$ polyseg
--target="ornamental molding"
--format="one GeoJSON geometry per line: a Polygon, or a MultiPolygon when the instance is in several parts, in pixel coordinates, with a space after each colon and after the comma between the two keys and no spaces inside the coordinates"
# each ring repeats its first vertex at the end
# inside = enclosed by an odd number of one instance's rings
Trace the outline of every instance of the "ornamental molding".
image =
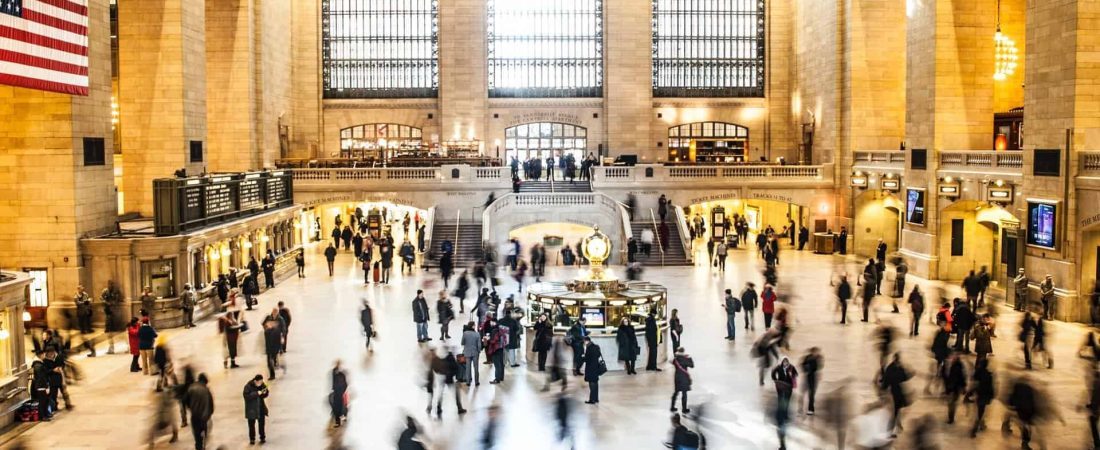
{"type": "Polygon", "coordinates": [[[434,110],[439,109],[439,103],[437,99],[356,99],[352,100],[340,99],[327,99],[322,102],[323,109],[328,110],[373,109],[411,109],[434,110]]]}

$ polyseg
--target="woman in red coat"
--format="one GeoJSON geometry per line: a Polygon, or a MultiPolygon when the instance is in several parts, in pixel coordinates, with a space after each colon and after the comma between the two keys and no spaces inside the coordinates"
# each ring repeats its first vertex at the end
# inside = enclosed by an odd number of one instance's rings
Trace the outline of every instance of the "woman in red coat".
{"type": "Polygon", "coordinates": [[[127,327],[129,350],[132,356],[130,372],[140,372],[141,368],[138,363],[139,353],[138,333],[140,326],[138,319],[136,317],[132,317],[127,327]]]}
{"type": "Polygon", "coordinates": [[[776,295],[771,284],[766,284],[763,291],[760,296],[761,300],[761,308],[765,321],[765,328],[770,328],[771,326],[772,318],[775,311],[775,307],[776,295]]]}

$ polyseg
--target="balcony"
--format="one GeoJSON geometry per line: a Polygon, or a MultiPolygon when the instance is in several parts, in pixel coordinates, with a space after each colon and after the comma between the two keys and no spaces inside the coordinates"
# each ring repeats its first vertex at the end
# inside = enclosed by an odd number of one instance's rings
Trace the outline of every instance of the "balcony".
{"type": "Polygon", "coordinates": [[[947,150],[939,152],[939,172],[948,174],[971,175],[979,175],[983,174],[1013,176],[1022,176],[1023,164],[1023,153],[1016,151],[968,151],[947,150]]]}
{"type": "Polygon", "coordinates": [[[1100,177],[1100,152],[1079,152],[1079,176],[1086,177],[1100,177]]]}
{"type": "Polygon", "coordinates": [[[508,167],[476,167],[465,165],[450,166],[415,168],[339,168],[317,169],[291,169],[295,188],[299,191],[378,190],[424,190],[439,189],[456,184],[469,184],[473,188],[501,189],[511,187],[508,167]]]}
{"type": "Polygon", "coordinates": [[[787,187],[832,187],[832,165],[815,165],[811,166],[797,165],[727,165],[707,166],[703,165],[671,166],[645,164],[633,166],[601,166],[595,168],[593,185],[598,188],[617,187],[625,187],[633,185],[643,185],[647,187],[661,185],[685,187],[683,182],[690,182],[692,187],[700,187],[710,185],[771,185],[787,187]]]}
{"type": "Polygon", "coordinates": [[[872,171],[894,171],[899,172],[905,169],[906,152],[897,150],[864,150],[862,151],[855,151],[853,155],[853,169],[857,170],[872,171]]]}

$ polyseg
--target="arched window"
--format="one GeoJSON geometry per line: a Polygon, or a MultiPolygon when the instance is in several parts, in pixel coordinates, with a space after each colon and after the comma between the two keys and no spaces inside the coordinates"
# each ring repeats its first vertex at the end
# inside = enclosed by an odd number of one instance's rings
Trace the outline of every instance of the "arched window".
{"type": "Polygon", "coordinates": [[[653,94],[658,97],[763,97],[765,73],[765,0],[731,0],[709,1],[685,0],[653,0],[653,94]]]}
{"type": "Polygon", "coordinates": [[[603,73],[603,43],[602,0],[488,0],[488,60],[489,96],[495,97],[602,97],[603,73]]]}
{"type": "Polygon", "coordinates": [[[434,97],[438,95],[438,0],[321,0],[321,18],[323,93],[324,98],[371,98],[434,97]]]}
{"type": "Polygon", "coordinates": [[[410,126],[390,123],[371,123],[344,128],[340,131],[341,157],[348,158],[368,158],[387,159],[397,153],[415,153],[423,150],[423,142],[422,129],[410,126]]]}
{"type": "Polygon", "coordinates": [[[538,122],[519,125],[507,128],[505,132],[506,162],[510,162],[513,156],[521,162],[534,157],[543,160],[552,155],[556,160],[566,155],[572,155],[578,163],[583,159],[587,146],[587,129],[583,127],[569,124],[552,122],[538,122]]]}
{"type": "Polygon", "coordinates": [[[699,122],[673,126],[668,129],[668,160],[674,162],[720,163],[731,162],[744,162],[749,160],[748,148],[749,142],[749,131],[746,127],[732,123],[716,122],[699,122]]]}

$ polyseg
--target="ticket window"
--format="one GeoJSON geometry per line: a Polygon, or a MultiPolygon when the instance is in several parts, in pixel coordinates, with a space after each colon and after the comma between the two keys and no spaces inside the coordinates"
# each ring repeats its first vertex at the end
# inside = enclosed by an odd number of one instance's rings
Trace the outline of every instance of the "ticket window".
{"type": "Polygon", "coordinates": [[[158,297],[165,298],[176,297],[176,291],[174,277],[175,259],[160,259],[151,261],[144,261],[141,263],[142,287],[148,286],[152,288],[153,294],[158,297]]]}

